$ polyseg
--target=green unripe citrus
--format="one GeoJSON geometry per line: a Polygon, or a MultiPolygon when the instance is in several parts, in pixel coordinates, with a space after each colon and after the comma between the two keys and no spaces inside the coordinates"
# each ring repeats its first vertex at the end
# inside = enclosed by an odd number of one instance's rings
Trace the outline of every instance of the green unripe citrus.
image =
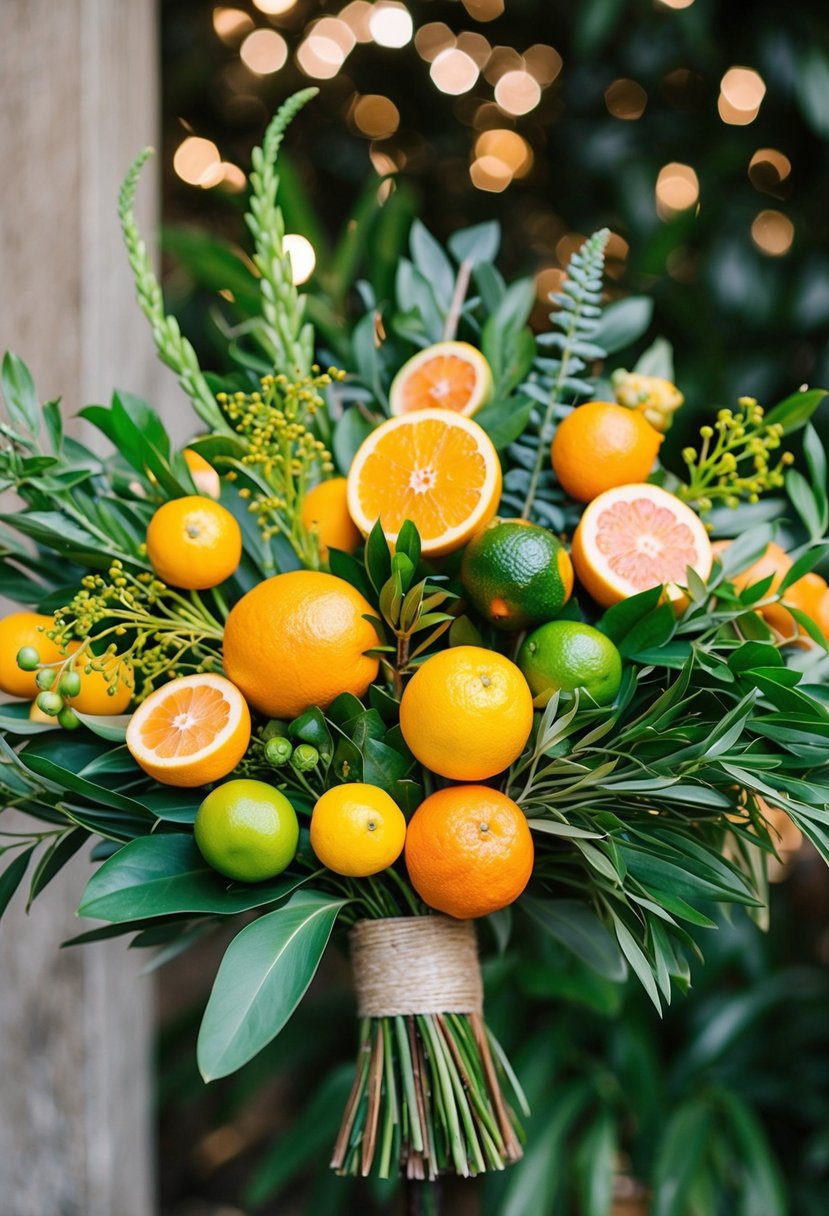
{"type": "Polygon", "coordinates": [[[295,856],[299,837],[299,827],[295,811],[285,795],[265,782],[246,779],[239,779],[224,783],[209,793],[199,807],[194,826],[195,841],[206,863],[225,876],[242,882],[261,882],[277,875],[286,869],[295,856]]]}
{"type": "Polygon", "coordinates": [[[572,621],[552,621],[539,627],[526,638],[519,651],[517,662],[537,700],[545,704],[556,690],[571,694],[578,688],[584,689],[600,705],[610,704],[618,693],[622,677],[622,661],[620,653],[612,641],[592,626],[572,621]]]}
{"type": "Polygon", "coordinates": [[[38,687],[43,690],[47,690],[51,689],[55,682],[56,674],[54,670],[50,668],[43,668],[36,673],[35,680],[38,687]]]}
{"type": "Polygon", "coordinates": [[[282,766],[290,760],[293,750],[291,742],[283,736],[273,736],[266,741],[264,748],[264,755],[267,762],[276,767],[282,766]]]}
{"type": "Polygon", "coordinates": [[[16,657],[17,666],[24,671],[30,672],[34,671],[38,668],[40,661],[39,653],[36,648],[29,646],[24,646],[18,650],[16,657]]]}
{"type": "Polygon", "coordinates": [[[81,678],[78,672],[74,671],[67,671],[61,677],[58,684],[58,690],[64,697],[75,697],[81,692],[81,678]]]}
{"type": "Polygon", "coordinates": [[[467,597],[482,616],[497,628],[507,631],[516,631],[533,627],[556,616],[568,601],[573,591],[573,570],[569,555],[560,541],[548,529],[520,520],[496,520],[473,536],[465,550],[461,566],[461,580],[467,597]]]}
{"type": "Polygon", "coordinates": [[[52,717],[57,717],[63,708],[64,704],[63,698],[57,693],[50,691],[43,691],[36,697],[36,704],[41,711],[52,717]]]}
{"type": "Polygon", "coordinates": [[[294,750],[291,759],[291,764],[299,771],[304,772],[309,771],[315,768],[319,761],[319,752],[313,745],[307,744],[300,744],[294,750]]]}
{"type": "Polygon", "coordinates": [[[67,730],[74,730],[80,728],[81,722],[76,713],[69,706],[65,706],[57,715],[57,720],[60,726],[67,730]]]}

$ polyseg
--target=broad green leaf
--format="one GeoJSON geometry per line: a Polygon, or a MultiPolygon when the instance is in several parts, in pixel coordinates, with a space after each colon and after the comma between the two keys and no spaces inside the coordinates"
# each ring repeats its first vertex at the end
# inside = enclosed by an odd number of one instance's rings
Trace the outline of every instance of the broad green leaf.
{"type": "Polygon", "coordinates": [[[662,594],[662,586],[639,593],[609,608],[596,623],[596,627],[618,646],[648,613],[657,606],[662,594]]]}
{"type": "Polygon", "coordinates": [[[441,246],[421,221],[416,219],[412,225],[410,232],[410,249],[413,262],[424,279],[430,286],[441,312],[445,314],[448,310],[452,299],[455,281],[455,274],[449,259],[441,246]]]}
{"type": "Polygon", "coordinates": [[[652,1216],[687,1216],[689,1194],[694,1184],[714,1132],[714,1113],[707,1099],[692,1097],[676,1108],[669,1118],[657,1148],[654,1172],[652,1216]]]}
{"type": "Polygon", "coordinates": [[[74,828],[55,839],[40,858],[31,882],[29,897],[29,905],[80,849],[89,838],[89,833],[82,828],[74,828]]]}
{"type": "Polygon", "coordinates": [[[633,369],[638,374],[664,378],[673,384],[675,380],[675,374],[672,344],[666,338],[658,337],[643,353],[637,361],[633,369]]]}
{"type": "Polygon", "coordinates": [[[764,418],[765,426],[781,424],[784,429],[784,434],[788,434],[798,429],[807,423],[815,412],[823,399],[827,394],[827,390],[815,388],[803,390],[789,396],[773,408],[764,418]]]}
{"type": "Polygon", "coordinates": [[[263,916],[244,928],[231,943],[220,966],[198,1035],[198,1064],[205,1082],[231,1074],[256,1055],[280,1032],[295,1010],[315,974],[339,912],[347,901],[312,892],[299,892],[281,908],[263,916]]]}
{"type": "Polygon", "coordinates": [[[618,1129],[611,1110],[603,1110],[580,1141],[576,1164],[581,1198],[580,1216],[607,1216],[611,1209],[615,1177],[617,1170],[617,1151],[618,1129]]]}
{"type": "Polygon", "coordinates": [[[641,338],[650,325],[653,313],[653,301],[651,297],[643,296],[631,296],[610,304],[604,309],[595,331],[591,336],[591,341],[604,348],[609,355],[627,348],[641,338]]]}
{"type": "Polygon", "coordinates": [[[345,409],[335,425],[333,439],[333,455],[340,473],[344,475],[348,473],[357,451],[363,442],[376,426],[375,422],[370,419],[354,404],[345,409]]]}
{"type": "Polygon", "coordinates": [[[539,925],[583,962],[601,975],[617,982],[624,980],[627,970],[624,960],[610,933],[591,908],[579,901],[567,899],[544,900],[531,896],[523,896],[519,904],[539,925]]]}
{"type": "Polygon", "coordinates": [[[519,395],[491,403],[475,415],[475,420],[487,433],[498,451],[502,451],[517,439],[526,429],[535,405],[531,398],[519,395]]]}
{"type": "Polygon", "coordinates": [[[34,851],[35,846],[31,846],[15,856],[11,862],[0,875],[0,916],[1,918],[25,874],[34,851]]]}
{"type": "Polygon", "coordinates": [[[79,909],[80,915],[113,922],[130,921],[184,913],[192,913],[230,915],[268,904],[284,898],[299,885],[301,878],[281,876],[266,883],[246,884],[231,882],[206,865],[190,834],[157,833],[130,842],[117,852],[96,871],[86,885],[79,909]]]}
{"type": "Polygon", "coordinates": [[[500,224],[496,221],[488,221],[467,228],[455,231],[448,239],[448,248],[458,263],[469,262],[474,266],[480,263],[493,263],[497,256],[501,238],[500,224]]]}
{"type": "Polygon", "coordinates": [[[24,435],[38,436],[40,421],[40,408],[32,376],[26,364],[17,356],[8,350],[4,355],[0,375],[0,385],[7,412],[13,427],[24,435]]]}

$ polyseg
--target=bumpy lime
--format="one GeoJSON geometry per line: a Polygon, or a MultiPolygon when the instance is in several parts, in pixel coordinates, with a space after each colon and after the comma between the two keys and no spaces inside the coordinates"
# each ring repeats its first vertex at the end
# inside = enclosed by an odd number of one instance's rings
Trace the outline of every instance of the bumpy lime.
{"type": "Polygon", "coordinates": [[[222,784],[209,793],[199,807],[194,826],[196,844],[208,865],[229,878],[245,882],[260,882],[273,877],[285,870],[295,856],[299,837],[299,828],[296,814],[290,802],[280,791],[264,782],[247,779],[237,779],[222,784]]]}
{"type": "Polygon", "coordinates": [[[497,520],[473,536],[465,550],[461,568],[461,578],[466,595],[480,614],[499,629],[513,631],[530,628],[555,617],[569,599],[573,589],[573,568],[567,551],[558,539],[545,528],[519,520],[497,520]]]}
{"type": "Polygon", "coordinates": [[[556,691],[570,693],[582,688],[600,705],[610,704],[618,693],[622,677],[622,661],[620,653],[612,641],[592,626],[575,621],[552,621],[539,627],[526,638],[519,651],[518,664],[537,701],[545,704],[556,691]]]}

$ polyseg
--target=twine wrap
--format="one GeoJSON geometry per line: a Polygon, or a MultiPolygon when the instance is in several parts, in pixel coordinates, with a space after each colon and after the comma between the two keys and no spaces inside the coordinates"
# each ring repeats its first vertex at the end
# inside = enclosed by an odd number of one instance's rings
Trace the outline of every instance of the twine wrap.
{"type": "Polygon", "coordinates": [[[460,921],[441,916],[415,916],[358,921],[350,933],[350,944],[359,1016],[372,1018],[412,1014],[483,1013],[483,992],[474,925],[472,921],[460,921]]]}

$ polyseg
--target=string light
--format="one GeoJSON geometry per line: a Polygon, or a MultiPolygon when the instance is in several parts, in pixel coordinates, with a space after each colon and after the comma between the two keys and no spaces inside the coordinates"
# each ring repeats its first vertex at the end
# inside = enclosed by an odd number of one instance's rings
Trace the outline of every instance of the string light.
{"type": "Polygon", "coordinates": [[[481,23],[488,22],[500,16],[504,11],[505,5],[504,0],[463,0],[464,7],[470,16],[481,23]]]}
{"type": "Polygon", "coordinates": [[[246,67],[256,75],[263,76],[277,72],[285,65],[288,55],[288,47],[284,38],[276,30],[258,29],[248,35],[242,44],[239,54],[246,67]]]}
{"type": "Polygon", "coordinates": [[[492,51],[491,45],[483,35],[473,32],[465,31],[458,35],[456,43],[457,48],[467,54],[476,64],[479,69],[483,68],[488,61],[492,51]]]}
{"type": "Polygon", "coordinates": [[[761,148],[754,153],[748,166],[748,177],[758,191],[780,197],[786,192],[780,188],[790,175],[792,167],[791,162],[787,156],[778,150],[771,148],[761,148]]]}
{"type": "Polygon", "coordinates": [[[788,253],[793,242],[795,229],[791,220],[779,210],[762,210],[755,218],[751,227],[751,237],[756,247],[766,256],[779,257],[788,253]]]}
{"type": "Polygon", "coordinates": [[[358,43],[369,43],[372,39],[369,23],[373,5],[366,0],[352,0],[340,11],[339,18],[348,25],[358,43]]]}
{"type": "Polygon", "coordinates": [[[663,7],[678,10],[689,8],[694,2],[694,0],[657,0],[657,3],[663,7]]]}
{"type": "Polygon", "coordinates": [[[312,27],[311,31],[297,49],[296,58],[299,67],[308,76],[319,79],[330,79],[336,75],[345,61],[346,54],[334,38],[316,32],[316,27],[312,27]]]}
{"type": "Polygon", "coordinates": [[[766,92],[766,85],[759,73],[753,69],[742,67],[732,67],[722,77],[718,102],[718,111],[722,120],[731,125],[749,125],[757,116],[766,92]]]}
{"type": "Polygon", "coordinates": [[[470,177],[474,186],[483,191],[499,193],[506,189],[512,180],[513,174],[507,165],[496,156],[486,155],[476,159],[470,166],[470,177]]]}
{"type": "Polygon", "coordinates": [[[214,31],[223,42],[230,45],[236,44],[254,25],[253,21],[249,14],[239,9],[224,7],[218,7],[213,10],[212,19],[214,31]]]}
{"type": "Polygon", "coordinates": [[[493,50],[483,75],[489,83],[495,85],[502,76],[512,70],[520,71],[524,69],[524,60],[514,48],[501,45],[497,45],[493,50]]]}
{"type": "Polygon", "coordinates": [[[541,89],[537,80],[524,69],[507,72],[499,78],[494,91],[495,102],[507,113],[518,116],[528,113],[537,106],[541,98],[541,89]]]}
{"type": "Polygon", "coordinates": [[[369,19],[369,28],[373,39],[380,46],[394,49],[398,49],[408,44],[413,37],[413,23],[411,15],[405,5],[394,0],[380,0],[373,7],[369,19]]]}
{"type": "Polygon", "coordinates": [[[563,64],[562,58],[558,51],[552,46],[538,43],[525,50],[523,57],[525,67],[543,88],[553,83],[561,71],[563,64]]]}
{"type": "Polygon", "coordinates": [[[414,38],[415,47],[421,58],[428,62],[432,62],[443,50],[456,46],[456,38],[450,28],[444,22],[430,22],[419,28],[414,38]]]}
{"type": "Polygon", "coordinates": [[[675,161],[664,166],[659,173],[655,187],[656,207],[659,217],[664,220],[669,219],[695,205],[699,197],[699,182],[695,170],[690,166],[675,161]]]}
{"type": "Polygon", "coordinates": [[[359,97],[354,104],[351,115],[353,123],[360,133],[372,139],[386,138],[391,135],[399,128],[400,116],[397,106],[386,96],[375,94],[367,94],[359,97]]]}
{"type": "Polygon", "coordinates": [[[478,66],[467,53],[455,47],[442,51],[433,62],[430,69],[430,76],[437,87],[446,94],[459,95],[469,91],[477,81],[479,74],[478,66]]]}
{"type": "Polygon", "coordinates": [[[221,162],[220,167],[222,171],[220,181],[221,185],[232,193],[240,193],[246,188],[247,182],[246,175],[240,167],[230,162],[221,162]]]}
{"type": "Polygon", "coordinates": [[[283,239],[283,250],[290,260],[294,285],[299,285],[307,281],[313,273],[316,263],[316,257],[314,249],[310,241],[304,236],[300,234],[286,234],[283,239]]]}
{"type": "Polygon", "coordinates": [[[200,137],[187,136],[177,148],[173,158],[173,168],[178,177],[188,184],[196,186],[216,183],[211,180],[215,175],[221,160],[218,148],[214,142],[200,137]]]}
{"type": "Polygon", "coordinates": [[[528,142],[517,132],[504,128],[486,130],[475,140],[475,158],[495,157],[509,170],[510,176],[523,177],[529,172],[533,164],[533,152],[528,142]]]}
{"type": "Polygon", "coordinates": [[[263,13],[270,16],[276,16],[284,14],[288,12],[295,7],[297,0],[253,0],[254,6],[263,13]]]}

